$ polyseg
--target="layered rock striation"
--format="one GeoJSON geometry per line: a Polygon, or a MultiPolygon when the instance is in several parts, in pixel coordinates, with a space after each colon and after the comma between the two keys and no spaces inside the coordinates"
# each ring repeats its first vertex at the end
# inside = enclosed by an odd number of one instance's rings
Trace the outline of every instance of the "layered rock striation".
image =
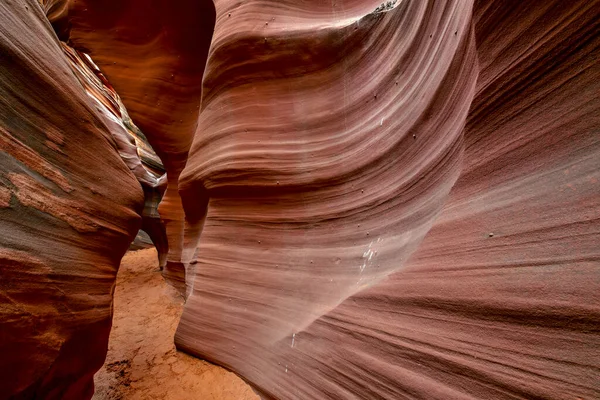
{"type": "Polygon", "coordinates": [[[541,2],[430,0],[303,2],[280,0],[153,2],[151,7],[138,0],[9,1],[2,3],[0,91],[2,141],[0,189],[1,332],[0,392],[22,397],[83,398],[91,396],[91,377],[106,355],[113,281],[120,258],[142,223],[144,197],[138,179],[151,176],[149,187],[163,188],[133,136],[141,129],[167,171],[168,188],[153,221],[166,223],[165,276],[186,292],[187,300],[175,340],[180,349],[230,368],[268,399],[412,398],[597,398],[600,392],[596,377],[600,366],[600,249],[598,245],[600,198],[600,138],[599,1],[541,2]],[[85,64],[88,78],[77,80],[77,66],[85,64]]]}
{"type": "Polygon", "coordinates": [[[363,17],[363,3],[338,2],[337,7],[260,1],[237,2],[219,1],[213,43],[208,60],[199,126],[180,185],[190,225],[205,224],[188,275],[189,298],[175,339],[180,348],[231,368],[253,384],[265,398],[295,399],[384,398],[593,398],[598,396],[600,297],[600,252],[597,244],[599,207],[600,106],[593,93],[598,92],[598,2],[544,3],[480,2],[396,2],[363,17]],[[207,216],[192,217],[208,196],[207,216]]]}
{"type": "Polygon", "coordinates": [[[164,224],[157,209],[167,187],[167,176],[161,161],[149,144],[145,136],[133,122],[119,96],[115,91],[89,55],[80,52],[61,41],[61,45],[75,75],[90,97],[98,104],[99,108],[108,118],[111,122],[110,131],[117,145],[117,150],[121,158],[136,177],[144,192],[144,208],[142,212],[142,224],[141,229],[148,234],[158,252],[159,266],[164,269],[168,252],[168,242],[164,224]]]}
{"type": "Polygon", "coordinates": [[[62,13],[55,12],[54,26],[71,46],[89,54],[107,77],[122,100],[135,124],[143,131],[150,144],[162,161],[167,173],[167,190],[158,210],[169,238],[169,250],[164,267],[163,274],[174,283],[183,287],[184,269],[182,258],[184,215],[178,190],[178,178],[184,166],[197,124],[200,107],[203,74],[214,25],[215,9],[211,0],[190,0],[178,1],[176,5],[170,0],[154,1],[151,5],[141,0],[126,1],[60,0],[62,13]]]}
{"type": "Polygon", "coordinates": [[[103,365],[111,322],[113,285],[120,260],[141,224],[143,192],[135,177],[119,156],[117,143],[111,133],[112,123],[87,94],[73,73],[56,36],[38,3],[34,1],[2,1],[0,7],[0,236],[0,398],[90,398],[93,392],[93,374],[103,365]]]}

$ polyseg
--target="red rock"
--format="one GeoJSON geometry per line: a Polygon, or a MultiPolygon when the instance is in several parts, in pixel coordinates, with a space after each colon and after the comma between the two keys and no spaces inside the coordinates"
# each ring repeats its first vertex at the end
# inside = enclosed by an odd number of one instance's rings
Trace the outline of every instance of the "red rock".
{"type": "Polygon", "coordinates": [[[159,208],[169,239],[169,252],[163,274],[176,283],[183,283],[184,275],[181,251],[183,243],[184,215],[178,193],[178,177],[186,162],[188,151],[197,125],[202,89],[202,79],[214,24],[215,10],[211,0],[179,0],[174,8],[172,0],[161,0],[153,2],[151,8],[145,0],[115,0],[101,1],[84,0],[75,2],[69,0],[68,15],[69,26],[68,33],[69,43],[76,48],[86,50],[106,75],[127,108],[131,117],[146,136],[167,170],[168,188],[159,208]]]}
{"type": "MultiPolygon", "coordinates": [[[[170,186],[159,210],[166,223],[170,250],[164,274],[184,287],[189,297],[175,339],[179,348],[235,371],[267,398],[293,399],[398,398],[599,398],[600,249],[598,245],[600,124],[598,52],[600,1],[547,2],[473,1],[359,1],[315,2],[217,0],[209,1],[158,2],[151,7],[139,0],[82,1],[47,3],[44,10],[60,38],[92,55],[165,165],[170,186]]],[[[0,393],[77,398],[90,397],[90,377],[105,355],[115,268],[139,225],[142,196],[137,182],[111,145],[111,129],[78,87],[39,8],[30,0],[27,9],[12,1],[1,5],[0,45],[9,56],[0,71],[2,147],[9,150],[3,159],[0,198],[2,260],[1,350],[10,356],[0,364],[0,393]]]]}
{"type": "Polygon", "coordinates": [[[114,279],[120,260],[140,226],[143,197],[142,191],[134,176],[120,158],[109,128],[109,122],[86,94],[72,72],[57,40],[36,1],[2,1],[0,5],[0,101],[0,220],[0,397],[59,399],[90,398],[93,392],[93,373],[103,365],[111,322],[111,305],[114,279]]]}
{"type": "Polygon", "coordinates": [[[264,2],[244,2],[242,6],[217,1],[217,24],[207,67],[200,124],[180,183],[186,211],[202,200],[204,188],[210,198],[188,299],[176,337],[179,348],[232,369],[254,385],[265,398],[294,399],[387,398],[597,398],[600,394],[597,378],[600,312],[600,247],[598,241],[600,126],[598,51],[598,2],[547,3],[477,2],[474,9],[475,41],[472,36],[468,2],[401,2],[395,10],[351,22],[332,11],[306,5],[265,7],[264,2]],[[467,118],[478,69],[477,93],[467,118]],[[479,68],[473,58],[476,41],[479,68]],[[463,157],[462,129],[466,117],[463,157]]]}
{"type": "Polygon", "coordinates": [[[148,143],[146,137],[133,122],[121,100],[106,78],[87,54],[82,53],[61,42],[61,46],[75,75],[87,93],[97,104],[98,110],[108,117],[110,123],[109,127],[111,134],[115,141],[118,153],[141,185],[144,192],[144,208],[142,212],[142,224],[141,229],[148,233],[154,245],[158,251],[159,264],[162,269],[165,265],[169,247],[164,224],[161,219],[157,209],[167,187],[167,177],[161,161],[148,143]]]}

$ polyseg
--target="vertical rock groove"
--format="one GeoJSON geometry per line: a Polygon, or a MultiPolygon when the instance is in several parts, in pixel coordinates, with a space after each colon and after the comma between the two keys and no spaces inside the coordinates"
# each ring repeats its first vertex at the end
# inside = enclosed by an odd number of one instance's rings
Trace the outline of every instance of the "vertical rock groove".
{"type": "Polygon", "coordinates": [[[168,242],[165,228],[157,209],[166,189],[167,183],[167,178],[161,161],[147,141],[146,137],[133,122],[129,116],[119,96],[110,85],[105,77],[95,64],[89,55],[80,52],[61,41],[61,46],[75,75],[87,93],[97,104],[98,111],[104,114],[110,122],[110,132],[117,145],[117,150],[121,158],[135,176],[144,191],[144,208],[142,212],[142,229],[148,234],[157,249],[160,267],[164,268],[168,252],[168,242]]]}
{"type": "Polygon", "coordinates": [[[187,160],[187,155],[197,124],[201,98],[203,74],[214,26],[215,12],[213,2],[209,0],[189,0],[179,1],[175,4],[169,0],[155,0],[150,7],[146,1],[140,0],[127,1],[111,0],[101,1],[68,1],[69,42],[73,47],[87,51],[106,75],[125,105],[131,117],[145,134],[154,149],[163,162],[167,173],[167,190],[158,210],[165,225],[169,242],[169,250],[163,274],[174,283],[183,288],[185,270],[182,258],[184,215],[178,190],[178,178],[187,160]]]}

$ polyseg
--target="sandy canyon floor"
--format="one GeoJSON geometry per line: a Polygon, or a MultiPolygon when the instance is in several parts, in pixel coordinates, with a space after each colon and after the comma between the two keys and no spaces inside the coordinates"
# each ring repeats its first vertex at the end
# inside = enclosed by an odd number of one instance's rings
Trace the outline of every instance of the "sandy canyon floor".
{"type": "Polygon", "coordinates": [[[184,301],[177,291],[165,282],[159,271],[155,248],[126,253],[118,274],[114,302],[114,316],[107,358],[103,367],[95,376],[96,391],[93,400],[118,399],[189,399],[212,400],[254,400],[259,398],[246,383],[234,374],[224,369],[175,350],[173,338],[183,307],[184,301]]]}

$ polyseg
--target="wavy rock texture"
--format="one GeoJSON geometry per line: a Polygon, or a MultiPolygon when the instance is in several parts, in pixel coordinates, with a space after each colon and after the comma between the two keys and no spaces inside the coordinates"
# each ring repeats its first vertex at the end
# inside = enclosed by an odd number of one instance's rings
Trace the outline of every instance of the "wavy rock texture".
{"type": "MultiPolygon", "coordinates": [[[[309,362],[318,342],[336,340],[325,333],[307,334],[319,321],[356,295],[401,269],[430,229],[459,174],[462,152],[462,132],[475,90],[477,67],[471,23],[471,5],[467,2],[403,2],[387,12],[375,12],[362,17],[348,8],[342,18],[329,8],[266,7],[264,2],[247,2],[233,10],[217,2],[217,23],[205,78],[205,90],[198,132],[180,183],[190,225],[205,223],[195,266],[188,271],[189,297],[175,341],[181,348],[228,366],[259,387],[264,395],[282,398],[345,398],[351,394],[364,396],[377,389],[365,381],[356,385],[335,384],[336,377],[350,372],[335,371],[315,377],[322,363],[331,364],[332,353],[309,362]],[[203,193],[210,198],[206,219],[193,220],[192,210],[203,193]]],[[[373,369],[372,363],[362,362],[363,369],[373,369]]],[[[402,386],[393,386],[388,396],[402,386]]]]}
{"type": "Polygon", "coordinates": [[[90,97],[97,102],[98,106],[111,122],[110,131],[117,144],[117,149],[121,158],[136,177],[144,192],[144,208],[142,212],[142,230],[148,233],[158,252],[159,264],[162,269],[165,265],[168,251],[168,241],[164,224],[161,219],[157,209],[167,187],[167,178],[161,161],[147,141],[146,137],[132,121],[118,94],[114,90],[108,82],[106,78],[88,55],[80,52],[61,42],[62,48],[75,75],[90,97]]]}
{"type": "Polygon", "coordinates": [[[107,77],[122,100],[135,124],[141,129],[164,164],[167,173],[168,187],[159,209],[169,240],[169,252],[163,274],[176,283],[183,283],[184,269],[181,258],[183,239],[184,216],[178,191],[178,178],[184,166],[197,124],[201,97],[203,73],[214,24],[215,10],[211,0],[190,0],[178,1],[176,5],[170,0],[156,0],[150,5],[145,0],[109,0],[105,1],[83,0],[62,0],[46,6],[55,28],[70,45],[89,54],[107,77]]]}
{"type": "Polygon", "coordinates": [[[399,1],[361,18],[378,5],[347,1],[330,4],[271,1],[238,2],[217,0],[217,23],[205,75],[202,111],[188,163],[179,182],[189,226],[184,255],[192,258],[187,275],[189,296],[175,340],[180,348],[231,368],[253,384],[265,398],[297,399],[382,398],[595,398],[599,396],[600,250],[598,243],[600,139],[599,135],[598,2],[490,2],[440,1],[399,1]]]}
{"type": "Polygon", "coordinates": [[[0,4],[0,122],[2,143],[0,189],[1,248],[0,392],[30,398],[89,398],[92,374],[103,364],[110,325],[112,287],[119,261],[141,223],[143,195],[113,135],[114,124],[77,81],[54,33],[98,64],[165,165],[169,185],[160,209],[170,240],[165,275],[186,287],[188,299],[175,339],[179,348],[235,370],[266,398],[294,399],[399,398],[599,398],[600,344],[600,226],[599,45],[600,1],[536,2],[441,0],[364,1],[216,0],[154,1],[151,6],[140,0],[50,0],[41,2],[6,0],[0,4]]]}
{"type": "Polygon", "coordinates": [[[91,397],[93,390],[93,373],[103,365],[111,322],[113,285],[120,260],[140,226],[143,194],[138,182],[119,156],[117,145],[110,131],[111,123],[78,82],[44,13],[36,1],[0,1],[0,178],[0,397],[59,399],[78,399],[91,397]]]}

